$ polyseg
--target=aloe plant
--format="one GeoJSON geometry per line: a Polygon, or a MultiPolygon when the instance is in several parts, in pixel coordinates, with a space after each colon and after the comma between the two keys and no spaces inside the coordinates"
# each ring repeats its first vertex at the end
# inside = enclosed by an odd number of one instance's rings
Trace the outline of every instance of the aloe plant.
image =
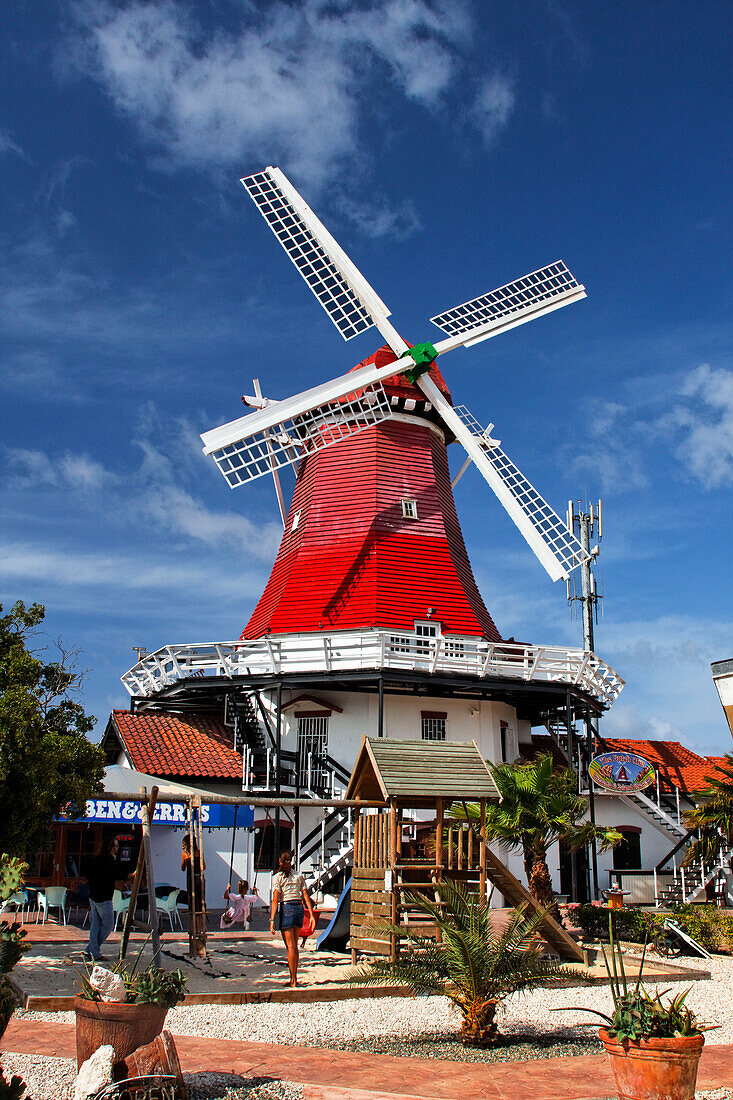
{"type": "Polygon", "coordinates": [[[694,1013],[685,1003],[691,989],[680,992],[666,1004],[661,1000],[670,990],[652,994],[641,985],[647,946],[645,941],[636,982],[631,986],[627,978],[622,950],[616,935],[614,912],[609,909],[609,935],[610,959],[606,952],[605,945],[600,945],[610,984],[614,1012],[610,1015],[592,1009],[574,1008],[570,1011],[586,1011],[601,1018],[606,1024],[610,1035],[620,1041],[662,1038],[700,1036],[712,1027],[700,1024],[694,1013]]]}

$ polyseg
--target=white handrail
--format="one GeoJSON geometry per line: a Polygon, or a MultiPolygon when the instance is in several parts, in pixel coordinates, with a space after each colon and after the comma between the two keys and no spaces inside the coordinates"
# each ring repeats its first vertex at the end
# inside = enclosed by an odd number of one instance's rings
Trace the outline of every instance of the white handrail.
{"type": "Polygon", "coordinates": [[[120,678],[132,697],[148,697],[184,678],[199,677],[270,675],[292,672],[325,671],[327,649],[329,671],[388,669],[471,675],[481,679],[487,677],[575,685],[610,707],[624,686],[623,679],[594,653],[560,646],[536,646],[505,642],[491,643],[477,637],[450,635],[426,650],[425,639],[413,633],[367,630],[273,636],[251,641],[208,642],[167,646],[146,655],[120,678]]]}

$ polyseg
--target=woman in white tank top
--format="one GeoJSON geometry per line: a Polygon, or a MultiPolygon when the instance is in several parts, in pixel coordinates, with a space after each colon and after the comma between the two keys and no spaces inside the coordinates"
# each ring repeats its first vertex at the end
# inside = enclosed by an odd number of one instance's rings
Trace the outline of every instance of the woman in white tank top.
{"type": "Polygon", "coordinates": [[[299,956],[298,938],[304,921],[304,902],[308,909],[312,920],[315,926],[315,918],[312,903],[305,885],[304,877],[292,869],[292,853],[286,850],[281,853],[279,860],[279,868],[272,881],[272,892],[270,930],[274,935],[276,927],[280,928],[286,948],[290,977],[290,987],[296,987],[299,956]]]}

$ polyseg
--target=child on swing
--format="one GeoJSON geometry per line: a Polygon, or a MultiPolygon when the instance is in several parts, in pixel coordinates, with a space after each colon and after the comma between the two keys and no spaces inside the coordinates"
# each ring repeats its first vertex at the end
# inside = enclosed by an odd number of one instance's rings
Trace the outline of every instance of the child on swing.
{"type": "Polygon", "coordinates": [[[245,880],[239,880],[236,894],[231,894],[231,884],[227,885],[224,898],[227,903],[227,908],[220,919],[220,930],[230,929],[236,921],[241,920],[245,931],[249,929],[251,907],[260,900],[256,887],[252,887],[253,893],[249,892],[249,883],[245,880]]]}

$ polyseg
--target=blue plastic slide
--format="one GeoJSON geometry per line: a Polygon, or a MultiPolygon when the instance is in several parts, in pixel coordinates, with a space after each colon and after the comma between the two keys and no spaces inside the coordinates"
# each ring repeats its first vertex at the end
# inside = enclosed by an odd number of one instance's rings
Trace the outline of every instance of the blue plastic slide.
{"type": "Polygon", "coordinates": [[[319,936],[316,945],[316,950],[329,950],[339,952],[344,952],[350,936],[350,896],[352,880],[350,877],[342,892],[333,916],[328,926],[319,936]]]}

